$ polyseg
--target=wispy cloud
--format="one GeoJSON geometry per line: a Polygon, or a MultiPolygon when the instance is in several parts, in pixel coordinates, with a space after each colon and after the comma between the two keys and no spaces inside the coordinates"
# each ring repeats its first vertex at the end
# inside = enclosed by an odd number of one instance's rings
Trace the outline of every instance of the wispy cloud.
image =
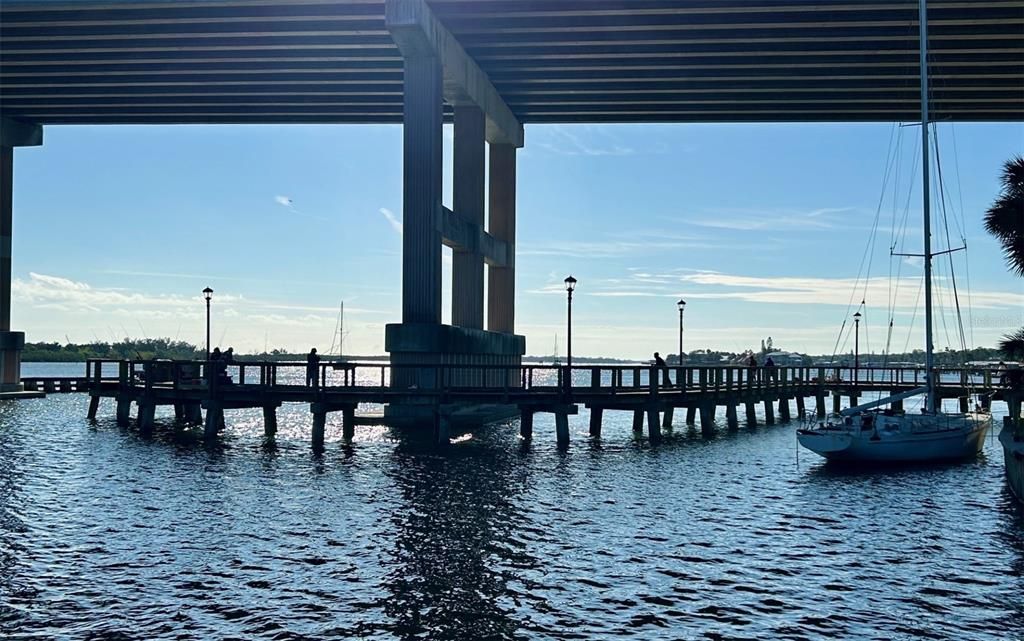
{"type": "Polygon", "coordinates": [[[287,210],[296,215],[316,220],[324,221],[328,218],[302,212],[297,209],[292,198],[284,195],[278,195],[274,197],[274,201],[279,205],[286,208],[287,210]]]}
{"type": "Polygon", "coordinates": [[[618,234],[606,239],[567,241],[546,241],[541,243],[521,242],[517,247],[517,256],[567,256],[585,258],[611,258],[637,254],[646,254],[683,249],[740,249],[751,245],[729,243],[699,235],[683,235],[664,230],[641,230],[618,234]]]}
{"type": "Polygon", "coordinates": [[[822,208],[805,211],[786,209],[716,209],[695,217],[675,218],[677,222],[703,227],[739,231],[821,231],[830,230],[843,226],[847,223],[851,213],[855,211],[851,206],[841,208],[822,208]]]}
{"type": "Polygon", "coordinates": [[[378,212],[385,218],[395,232],[401,235],[403,232],[403,224],[394,213],[390,209],[381,207],[378,212]]]}

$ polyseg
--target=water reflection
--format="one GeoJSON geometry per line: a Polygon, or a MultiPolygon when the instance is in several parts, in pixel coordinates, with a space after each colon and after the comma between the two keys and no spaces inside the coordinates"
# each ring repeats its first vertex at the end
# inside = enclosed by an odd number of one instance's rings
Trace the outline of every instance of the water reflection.
{"type": "Polygon", "coordinates": [[[467,440],[443,455],[410,445],[396,447],[388,472],[403,501],[390,518],[396,532],[390,553],[392,560],[386,584],[391,596],[383,609],[393,621],[391,629],[399,638],[462,639],[477,638],[512,639],[519,623],[508,583],[516,567],[536,568],[540,564],[518,540],[517,530],[530,521],[516,506],[529,480],[507,448],[498,446],[484,438],[467,440]]]}

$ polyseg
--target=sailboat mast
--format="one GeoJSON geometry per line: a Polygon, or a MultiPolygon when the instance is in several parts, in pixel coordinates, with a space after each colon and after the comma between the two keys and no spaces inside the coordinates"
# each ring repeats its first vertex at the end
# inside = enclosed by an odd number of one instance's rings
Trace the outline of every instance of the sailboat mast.
{"type": "Polygon", "coordinates": [[[924,238],[924,268],[926,351],[926,380],[927,392],[925,408],[929,412],[936,411],[935,394],[933,330],[932,311],[932,253],[931,248],[930,197],[929,118],[928,64],[927,59],[928,36],[926,0],[919,0],[920,72],[922,140],[922,195],[924,238]]]}

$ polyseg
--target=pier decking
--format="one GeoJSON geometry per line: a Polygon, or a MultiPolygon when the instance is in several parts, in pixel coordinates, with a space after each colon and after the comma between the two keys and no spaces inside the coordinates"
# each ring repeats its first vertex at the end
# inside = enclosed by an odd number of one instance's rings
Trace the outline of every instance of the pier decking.
{"type": "MultiPolygon", "coordinates": [[[[590,435],[600,437],[604,411],[624,411],[633,413],[633,430],[642,432],[646,421],[649,439],[658,442],[664,428],[672,428],[676,409],[686,409],[685,422],[693,426],[699,417],[703,433],[713,432],[718,408],[724,407],[727,429],[739,428],[738,408],[742,406],[746,425],[757,425],[756,404],[762,404],[767,425],[808,415],[808,398],[814,404],[810,411],[822,418],[828,413],[826,398],[832,398],[831,412],[856,403],[863,393],[897,393],[922,386],[925,370],[897,368],[747,367],[734,366],[672,367],[662,370],[643,365],[521,366],[414,365],[400,366],[384,363],[324,363],[317,367],[316,380],[306,385],[306,363],[264,362],[215,363],[197,362],[92,360],[87,363],[86,377],[91,398],[89,418],[97,417],[101,398],[114,398],[118,423],[129,425],[132,402],[138,406],[138,426],[144,434],[152,431],[156,406],[173,406],[181,423],[203,423],[206,437],[215,438],[224,425],[224,410],[262,407],[268,439],[276,434],[276,410],[284,403],[308,403],[312,416],[312,441],[315,449],[322,449],[327,413],[343,412],[343,438],[352,439],[357,422],[356,409],[361,404],[413,406],[425,411],[432,434],[439,442],[448,441],[451,423],[462,408],[487,406],[507,409],[506,415],[519,414],[521,435],[527,439],[533,436],[533,415],[541,412],[555,414],[557,442],[564,444],[569,441],[568,418],[582,405],[590,409],[590,435]],[[391,381],[415,380],[416,385],[400,386],[391,381]]],[[[939,397],[958,400],[960,410],[967,411],[971,394],[978,394],[983,408],[995,400],[1006,400],[1018,416],[1020,400],[1002,383],[999,370],[940,369],[939,397]]]]}

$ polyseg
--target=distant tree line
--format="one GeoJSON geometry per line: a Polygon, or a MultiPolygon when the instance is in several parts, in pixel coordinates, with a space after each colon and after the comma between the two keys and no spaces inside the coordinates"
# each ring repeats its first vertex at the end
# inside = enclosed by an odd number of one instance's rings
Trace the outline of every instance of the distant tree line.
{"type": "MultiPolygon", "coordinates": [[[[98,341],[83,344],[69,343],[65,345],[55,342],[26,343],[22,356],[23,362],[81,362],[91,358],[148,360],[153,359],[193,360],[205,358],[205,349],[184,341],[178,341],[167,338],[151,339],[127,339],[112,343],[98,341]]],[[[997,361],[1012,358],[996,348],[980,347],[974,349],[957,351],[949,349],[935,353],[938,366],[953,366],[970,361],[997,361]]],[[[279,348],[256,354],[235,354],[236,361],[300,361],[306,358],[306,352],[297,353],[279,348]]],[[[687,365],[717,364],[725,360],[733,361],[743,355],[735,353],[709,350],[692,350],[687,357],[687,365]]],[[[861,354],[861,361],[875,363],[885,359],[888,363],[899,362],[925,363],[923,349],[905,353],[885,355],[877,354],[861,354]]],[[[595,357],[574,356],[573,364],[610,363],[632,363],[636,360],[595,357]]],[[[388,360],[386,355],[360,356],[349,355],[345,359],[360,361],[388,360]]],[[[525,356],[524,362],[552,363],[556,356],[525,356]]],[[[803,360],[805,365],[831,357],[806,355],[803,360]]],[[[851,354],[836,354],[835,361],[853,361],[851,354]]],[[[665,354],[668,364],[677,363],[677,354],[665,354]]],[[[333,358],[329,355],[322,355],[327,361],[333,358]]]]}

